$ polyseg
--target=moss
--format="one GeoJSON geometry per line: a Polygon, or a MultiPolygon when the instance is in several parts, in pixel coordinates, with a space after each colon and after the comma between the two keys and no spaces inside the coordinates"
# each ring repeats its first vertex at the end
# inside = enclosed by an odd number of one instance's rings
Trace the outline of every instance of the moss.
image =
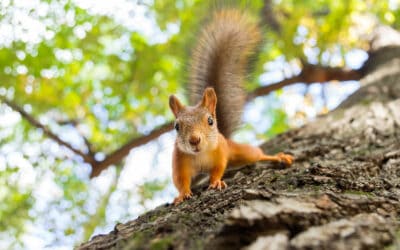
{"type": "Polygon", "coordinates": [[[197,239],[196,238],[193,244],[193,249],[204,249],[205,245],[204,247],[205,242],[204,239],[200,238],[197,239]]]}
{"type": "Polygon", "coordinates": [[[291,184],[287,186],[286,191],[288,192],[292,192],[296,190],[296,187],[293,185],[291,184]]]}
{"type": "Polygon", "coordinates": [[[310,188],[312,192],[316,195],[321,195],[319,194],[323,193],[322,186],[317,184],[312,184],[314,185],[310,185],[310,188]]]}
{"type": "Polygon", "coordinates": [[[167,236],[163,238],[158,238],[151,241],[150,245],[150,249],[153,250],[157,250],[172,249],[173,245],[173,240],[175,239],[171,236],[167,236]]]}
{"type": "Polygon", "coordinates": [[[370,154],[370,151],[367,149],[356,149],[358,150],[354,150],[350,153],[354,156],[359,157],[365,156],[370,154]]]}
{"type": "Polygon", "coordinates": [[[398,250],[397,245],[396,247],[396,243],[395,243],[393,244],[392,244],[388,246],[387,246],[382,250],[398,250]]]}
{"type": "Polygon", "coordinates": [[[366,98],[362,100],[359,102],[359,103],[364,106],[366,106],[370,105],[373,101],[370,99],[366,98]]]}
{"type": "Polygon", "coordinates": [[[149,215],[148,220],[149,222],[153,222],[157,220],[160,216],[159,214],[155,214],[153,215],[149,215]]]}
{"type": "Polygon", "coordinates": [[[344,110],[340,109],[339,109],[337,110],[336,110],[331,113],[334,120],[342,120],[340,119],[344,118],[344,110]]]}
{"type": "Polygon", "coordinates": [[[347,190],[343,192],[345,193],[343,194],[354,195],[361,196],[365,196],[369,198],[371,198],[375,197],[375,194],[370,192],[366,192],[357,190],[347,190]]]}
{"type": "Polygon", "coordinates": [[[118,245],[116,245],[116,249],[130,250],[132,249],[169,249],[167,248],[160,248],[163,246],[162,242],[164,242],[163,239],[167,239],[170,237],[162,238],[158,238],[151,241],[154,236],[152,232],[152,231],[147,229],[147,230],[136,232],[126,240],[121,241],[120,240],[118,245]],[[160,245],[157,244],[158,241],[160,241],[160,245]],[[150,245],[146,245],[150,242],[151,240],[150,245]],[[144,248],[143,246],[149,246],[144,248]],[[153,247],[154,244],[154,248],[153,247]]]}
{"type": "Polygon", "coordinates": [[[146,233],[142,232],[136,232],[128,239],[123,241],[119,241],[119,244],[117,244],[116,249],[136,249],[144,243],[147,237],[146,238],[146,233]]]}
{"type": "Polygon", "coordinates": [[[391,245],[385,246],[384,250],[397,250],[399,249],[400,241],[400,229],[398,229],[395,233],[394,237],[394,241],[390,244],[391,245]]]}

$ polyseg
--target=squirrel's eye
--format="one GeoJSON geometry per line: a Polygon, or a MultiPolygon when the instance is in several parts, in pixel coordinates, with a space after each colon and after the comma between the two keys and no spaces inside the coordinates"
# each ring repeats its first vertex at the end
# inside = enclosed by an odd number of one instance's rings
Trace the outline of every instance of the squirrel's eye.
{"type": "Polygon", "coordinates": [[[175,130],[178,131],[179,131],[179,123],[176,122],[174,126],[175,130]]]}
{"type": "Polygon", "coordinates": [[[208,118],[208,123],[211,127],[213,124],[213,119],[210,115],[208,118]]]}

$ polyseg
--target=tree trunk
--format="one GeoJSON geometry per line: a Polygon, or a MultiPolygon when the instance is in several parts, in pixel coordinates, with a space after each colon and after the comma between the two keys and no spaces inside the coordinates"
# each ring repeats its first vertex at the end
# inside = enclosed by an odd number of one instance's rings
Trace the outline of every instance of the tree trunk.
{"type": "Polygon", "coordinates": [[[337,249],[382,249],[387,246],[391,249],[399,248],[400,232],[399,221],[400,213],[400,47],[392,46],[379,49],[372,53],[363,68],[364,76],[361,81],[362,87],[334,111],[302,127],[283,134],[264,144],[263,148],[268,154],[283,151],[293,154],[297,160],[291,168],[274,168],[274,164],[262,163],[235,171],[228,172],[224,178],[229,187],[223,191],[207,190],[205,185],[194,188],[194,197],[177,206],[164,205],[144,214],[137,219],[124,224],[118,224],[110,234],[96,236],[90,241],[81,245],[79,249],[233,249],[337,249]]]}

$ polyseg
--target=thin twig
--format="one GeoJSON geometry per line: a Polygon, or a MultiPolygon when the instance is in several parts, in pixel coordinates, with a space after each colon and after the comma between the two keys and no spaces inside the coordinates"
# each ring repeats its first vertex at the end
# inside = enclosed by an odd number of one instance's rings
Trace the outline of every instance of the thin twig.
{"type": "Polygon", "coordinates": [[[4,97],[0,96],[0,99],[7,105],[17,112],[32,125],[37,128],[42,130],[45,135],[52,139],[59,144],[66,147],[67,148],[83,158],[85,162],[91,164],[95,163],[95,159],[89,155],[73,147],[72,145],[65,141],[55,134],[48,128],[33,117],[22,108],[12,101],[7,99],[4,97]]]}

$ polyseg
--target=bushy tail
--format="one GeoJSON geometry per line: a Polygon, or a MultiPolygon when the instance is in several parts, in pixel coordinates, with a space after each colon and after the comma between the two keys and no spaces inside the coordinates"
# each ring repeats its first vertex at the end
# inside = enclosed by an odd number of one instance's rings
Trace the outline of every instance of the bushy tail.
{"type": "Polygon", "coordinates": [[[257,46],[261,39],[261,34],[259,30],[257,22],[245,13],[239,10],[229,9],[217,11],[214,15],[211,21],[201,32],[191,58],[189,77],[189,87],[191,104],[194,104],[201,100],[202,94],[206,87],[214,87],[217,94],[217,119],[219,131],[225,136],[228,137],[232,134],[239,124],[241,119],[242,110],[245,103],[246,95],[243,88],[243,81],[245,80],[249,57],[253,54],[257,46]]]}

